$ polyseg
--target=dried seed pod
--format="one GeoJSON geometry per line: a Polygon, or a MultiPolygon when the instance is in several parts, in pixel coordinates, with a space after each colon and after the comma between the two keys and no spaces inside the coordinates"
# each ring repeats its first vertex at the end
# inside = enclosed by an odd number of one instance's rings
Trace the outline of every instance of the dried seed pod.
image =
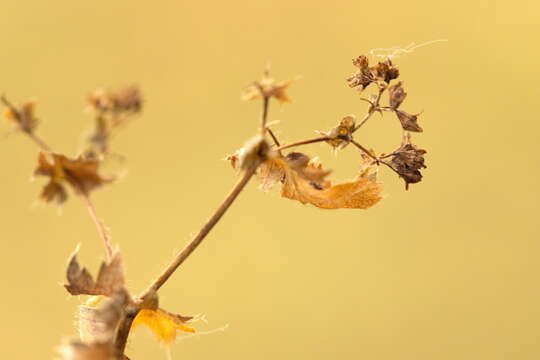
{"type": "Polygon", "coordinates": [[[419,183],[422,179],[422,175],[419,169],[426,168],[425,163],[424,154],[426,154],[426,150],[420,149],[415,145],[410,142],[410,136],[408,136],[400,148],[394,151],[390,164],[404,180],[406,184],[407,190],[410,183],[419,183]]]}
{"type": "Polygon", "coordinates": [[[401,123],[403,129],[407,131],[418,132],[423,132],[423,130],[419,125],[417,122],[417,119],[420,114],[410,114],[400,110],[396,110],[396,114],[401,123]]]}
{"type": "Polygon", "coordinates": [[[399,82],[393,85],[388,88],[389,96],[389,103],[390,107],[394,110],[396,110],[406,98],[407,94],[404,90],[401,81],[399,81],[399,82]]]}

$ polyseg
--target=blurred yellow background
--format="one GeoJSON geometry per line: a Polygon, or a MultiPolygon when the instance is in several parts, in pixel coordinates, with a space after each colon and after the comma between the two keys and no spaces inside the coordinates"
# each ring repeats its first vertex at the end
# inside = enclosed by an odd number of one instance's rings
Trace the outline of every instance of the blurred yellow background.
{"type": "MultiPolygon", "coordinates": [[[[538,233],[539,163],[536,153],[538,131],[539,4],[532,1],[336,1],[51,1],[2,0],[0,90],[16,103],[35,98],[41,125],[37,132],[57,150],[72,155],[80,149],[84,132],[92,128],[92,117],[84,111],[86,95],[98,86],[116,88],[133,83],[141,86],[146,101],[144,114],[120,134],[112,144],[115,151],[126,156],[129,174],[116,184],[92,194],[97,208],[123,252],[131,291],[139,293],[201,226],[237,179],[224,159],[257,130],[260,102],[241,103],[238,96],[246,84],[258,78],[268,60],[277,79],[301,77],[289,90],[295,103],[270,107],[270,120],[281,120],[275,131],[285,143],[312,136],[314,130],[328,130],[346,113],[364,114],[366,106],[343,80],[354,71],[350,59],[372,49],[440,39],[450,40],[424,47],[396,60],[409,95],[402,108],[412,112],[425,111],[419,121],[426,132],[414,136],[416,144],[428,150],[424,182],[404,191],[402,182],[385,168],[380,170],[387,197],[371,210],[321,210],[279,197],[277,191],[264,195],[253,181],[207,240],[161,290],[161,305],[180,314],[205,313],[209,324],[197,324],[203,332],[228,326],[227,330],[178,341],[172,348],[173,359],[448,359],[538,359],[540,355],[540,246],[538,233]]],[[[0,356],[7,359],[50,359],[62,336],[74,335],[74,311],[82,299],[70,298],[62,286],[66,260],[78,243],[82,244],[80,260],[95,272],[104,251],[83,205],[73,196],[63,208],[34,206],[44,179],[28,182],[36,162],[37,148],[19,133],[0,140],[1,182],[0,190],[2,311],[0,356]]],[[[364,144],[386,153],[398,145],[401,129],[389,113],[381,120],[377,115],[356,138],[364,144]]],[[[303,148],[309,155],[319,155],[335,180],[346,180],[357,172],[357,154],[352,147],[334,157],[324,143],[303,148]]],[[[142,327],[130,338],[128,353],[132,359],[166,359],[166,353],[142,327]]]]}

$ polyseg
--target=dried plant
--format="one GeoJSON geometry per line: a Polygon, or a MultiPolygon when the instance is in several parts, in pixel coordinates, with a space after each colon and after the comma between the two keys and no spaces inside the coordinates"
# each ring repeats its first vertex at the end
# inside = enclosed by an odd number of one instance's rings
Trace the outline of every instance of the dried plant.
{"type": "Polygon", "coordinates": [[[134,86],[116,92],[98,91],[89,96],[89,104],[95,115],[95,131],[88,141],[87,147],[79,156],[71,157],[54,152],[35,132],[39,123],[35,115],[35,105],[31,101],[16,107],[4,97],[0,99],[6,107],[5,117],[15,125],[16,129],[34,141],[39,147],[38,162],[35,175],[49,177],[39,196],[44,202],[61,204],[68,199],[68,189],[78,196],[87,208],[105,248],[106,258],[95,277],[77,261],[78,249],[71,255],[66,272],[67,282],[64,288],[72,295],[89,295],[88,299],[79,309],[79,339],[64,340],[58,351],[62,359],[128,359],[124,352],[131,329],[139,325],[147,325],[161,343],[170,344],[175,338],[178,330],[189,333],[197,331],[190,324],[195,320],[192,316],[177,315],[159,307],[158,292],[176,270],[193,252],[222,217],[255,174],[260,180],[262,190],[267,191],[279,183],[282,197],[325,209],[351,208],[360,209],[370,208],[381,200],[382,186],[377,180],[377,172],[381,163],[398,174],[407,185],[421,181],[425,150],[420,149],[411,142],[410,132],[423,132],[418,123],[418,114],[413,115],[399,109],[407,95],[401,81],[391,85],[401,74],[389,58],[370,67],[367,57],[362,55],[352,61],[358,70],[347,79],[347,84],[362,94],[370,86],[376,89],[376,93],[360,99],[369,104],[366,114],[358,121],[356,115],[346,115],[330,131],[319,131],[319,136],[282,145],[268,125],[268,110],[272,99],[282,102],[291,102],[287,92],[293,81],[274,81],[267,68],[261,80],[249,84],[242,97],[245,101],[259,99],[263,102],[259,132],[236,152],[228,157],[233,167],[241,173],[240,178],[210,218],[187,245],[141,294],[135,295],[129,293],[125,286],[121,253],[114,250],[104,225],[99,219],[90,198],[92,191],[112,183],[114,179],[99,175],[99,165],[110,153],[112,134],[135,116],[141,113],[143,104],[140,91],[134,86]],[[400,146],[394,151],[379,154],[356,141],[354,137],[374,113],[393,112],[404,131],[400,146]],[[317,158],[295,151],[285,153],[292,148],[322,142],[327,143],[332,151],[339,151],[351,145],[359,151],[356,175],[352,180],[334,184],[327,178],[331,171],[322,167],[317,158]],[[384,92],[388,92],[388,105],[382,105],[384,92]]]}

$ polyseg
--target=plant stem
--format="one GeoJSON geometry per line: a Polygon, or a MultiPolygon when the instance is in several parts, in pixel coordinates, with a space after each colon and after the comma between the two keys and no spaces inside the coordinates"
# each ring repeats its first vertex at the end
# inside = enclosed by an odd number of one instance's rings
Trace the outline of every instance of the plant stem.
{"type": "Polygon", "coordinates": [[[379,92],[376,99],[375,100],[371,105],[367,113],[359,124],[354,128],[352,132],[354,133],[355,132],[368,121],[374,112],[379,109],[379,103],[382,95],[386,89],[385,87],[379,87],[379,92]]]}
{"type": "Polygon", "coordinates": [[[107,259],[110,260],[113,254],[112,246],[110,241],[110,237],[106,229],[104,224],[98,217],[96,213],[95,208],[93,204],[88,195],[83,191],[79,189],[77,192],[80,198],[87,208],[89,214],[91,218],[95,225],[99,235],[103,242],[106,251],[107,259]]]}
{"type": "Polygon", "coordinates": [[[151,293],[157,291],[171,276],[175,271],[193,252],[201,243],[225,213],[245,187],[254,174],[259,164],[256,164],[246,170],[242,177],[235,185],[214,213],[201,229],[197,235],[193,238],[175,258],[140,296],[142,300],[151,293]]]}
{"type": "Polygon", "coordinates": [[[24,133],[28,135],[28,137],[36,143],[40,149],[44,151],[49,152],[51,151],[51,149],[42,139],[32,132],[23,131],[24,133]]]}
{"type": "Polygon", "coordinates": [[[320,137],[316,138],[300,141],[288,144],[283,145],[277,148],[277,150],[282,150],[293,147],[303,145],[320,142],[321,142],[332,139],[329,137],[320,137]]]}
{"type": "Polygon", "coordinates": [[[360,144],[353,139],[350,139],[350,142],[353,144],[368,156],[375,160],[378,165],[380,161],[380,159],[375,156],[368,150],[360,144]]]}

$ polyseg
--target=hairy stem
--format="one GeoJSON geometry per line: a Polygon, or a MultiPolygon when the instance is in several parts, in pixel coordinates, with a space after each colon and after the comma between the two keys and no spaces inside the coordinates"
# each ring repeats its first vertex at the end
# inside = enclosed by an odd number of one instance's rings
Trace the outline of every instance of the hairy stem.
{"type": "Polygon", "coordinates": [[[95,225],[99,235],[103,242],[106,251],[107,259],[110,260],[113,254],[112,246],[110,241],[110,237],[106,229],[104,224],[98,217],[96,213],[95,208],[91,200],[88,195],[83,191],[79,189],[77,192],[80,198],[87,208],[89,214],[91,218],[95,225]]]}
{"type": "Polygon", "coordinates": [[[245,187],[254,174],[259,164],[255,164],[244,172],[243,176],[235,185],[227,196],[207,222],[203,226],[198,233],[184,248],[152,283],[141,295],[140,298],[143,299],[150,294],[158,290],[171,276],[175,271],[194,251],[198,247],[208,234],[219,221],[241,192],[245,187]]]}

